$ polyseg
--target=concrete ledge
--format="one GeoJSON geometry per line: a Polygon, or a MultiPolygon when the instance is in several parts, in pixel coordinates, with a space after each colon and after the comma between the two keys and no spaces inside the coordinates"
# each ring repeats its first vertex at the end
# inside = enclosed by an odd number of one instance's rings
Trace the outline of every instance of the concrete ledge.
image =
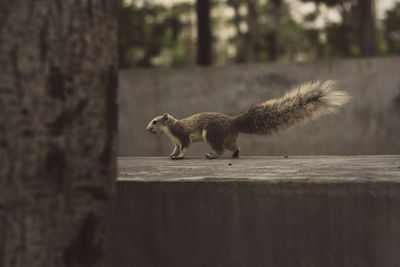
{"type": "Polygon", "coordinates": [[[120,173],[117,188],[117,198],[116,207],[111,214],[113,234],[111,242],[109,266],[305,266],[352,266],[400,266],[400,156],[322,157],[255,157],[236,159],[207,160],[203,159],[188,159],[181,161],[172,161],[165,158],[123,158],[119,159],[120,173]]]}

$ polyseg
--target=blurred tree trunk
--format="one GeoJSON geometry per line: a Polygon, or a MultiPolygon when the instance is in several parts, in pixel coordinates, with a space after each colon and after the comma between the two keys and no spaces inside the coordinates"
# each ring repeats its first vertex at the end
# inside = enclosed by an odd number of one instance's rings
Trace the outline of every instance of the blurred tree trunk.
{"type": "Polygon", "coordinates": [[[352,9],[352,5],[350,0],[345,0],[347,1],[341,1],[340,6],[340,11],[342,18],[342,24],[340,25],[341,37],[338,41],[338,50],[342,56],[346,58],[352,56],[351,47],[351,42],[350,38],[353,33],[354,35],[354,6],[352,9]]]}
{"type": "Polygon", "coordinates": [[[191,5],[188,5],[187,8],[186,13],[189,14],[186,21],[183,23],[186,24],[187,29],[184,37],[186,45],[185,56],[185,65],[188,66],[192,66],[196,64],[195,60],[196,46],[195,48],[196,42],[194,39],[193,28],[194,23],[193,22],[194,17],[192,16],[193,8],[195,8],[191,5]]]}
{"type": "Polygon", "coordinates": [[[118,1],[110,0],[52,1],[0,0],[0,220],[0,267],[103,266],[105,231],[105,213],[114,194],[114,180],[116,175],[115,150],[115,141],[117,122],[116,92],[117,88],[117,23],[118,1]]]}
{"type": "Polygon", "coordinates": [[[374,0],[358,0],[359,22],[359,40],[360,50],[361,56],[376,56],[378,51],[377,46],[376,34],[375,17],[375,5],[374,0]]]}
{"type": "Polygon", "coordinates": [[[198,32],[197,53],[197,63],[204,66],[212,64],[212,39],[211,30],[210,11],[211,7],[210,4],[210,0],[197,0],[196,3],[197,25],[198,32]]]}
{"type": "Polygon", "coordinates": [[[277,31],[274,30],[267,34],[266,39],[268,46],[268,51],[267,49],[268,55],[268,59],[271,61],[276,61],[277,59],[278,50],[277,41],[278,34],[277,31]]]}
{"type": "Polygon", "coordinates": [[[267,35],[268,53],[269,59],[271,61],[276,61],[278,58],[278,37],[280,25],[282,4],[282,0],[272,0],[273,8],[274,12],[273,15],[273,24],[272,26],[273,30],[267,35]]]}
{"type": "Polygon", "coordinates": [[[245,61],[250,62],[254,61],[256,52],[255,54],[256,44],[255,46],[257,35],[257,23],[258,19],[257,8],[257,4],[258,0],[247,0],[247,24],[248,28],[247,32],[244,36],[243,47],[244,52],[245,50],[245,61]]]}
{"type": "Polygon", "coordinates": [[[243,63],[245,60],[244,41],[244,36],[240,28],[241,18],[239,11],[241,1],[237,0],[227,0],[227,4],[232,7],[234,12],[233,19],[233,23],[235,27],[236,31],[236,40],[237,44],[236,45],[237,49],[236,62],[239,63],[243,63]]]}

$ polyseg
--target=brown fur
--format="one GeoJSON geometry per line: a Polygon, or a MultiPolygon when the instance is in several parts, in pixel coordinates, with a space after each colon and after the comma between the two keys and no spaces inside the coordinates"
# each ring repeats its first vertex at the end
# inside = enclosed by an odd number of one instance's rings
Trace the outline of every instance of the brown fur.
{"type": "Polygon", "coordinates": [[[170,155],[172,159],[183,159],[191,143],[195,141],[206,141],[214,151],[205,156],[210,159],[216,158],[222,155],[225,149],[233,151],[232,157],[239,157],[239,148],[237,144],[238,133],[261,134],[268,134],[287,129],[294,126],[316,118],[324,114],[335,112],[337,108],[345,103],[349,100],[349,96],[343,91],[333,90],[336,84],[332,81],[327,81],[322,84],[318,82],[304,84],[298,88],[287,93],[280,98],[269,100],[257,105],[251,107],[245,111],[237,115],[232,117],[219,113],[208,112],[196,114],[182,120],[178,120],[168,114],[157,117],[151,121],[146,129],[152,133],[164,133],[168,135],[175,144],[175,149],[170,155]]]}

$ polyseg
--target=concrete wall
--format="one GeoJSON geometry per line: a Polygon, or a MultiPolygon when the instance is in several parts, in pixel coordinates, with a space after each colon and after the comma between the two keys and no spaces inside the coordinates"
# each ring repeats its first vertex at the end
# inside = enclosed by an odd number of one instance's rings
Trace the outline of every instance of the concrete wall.
{"type": "Polygon", "coordinates": [[[112,256],[108,261],[108,267],[140,266],[153,267],[219,266],[242,267],[280,266],[289,267],[395,267],[400,266],[399,247],[399,208],[398,185],[343,184],[336,184],[331,186],[303,184],[275,184],[232,182],[223,183],[203,182],[158,183],[132,182],[117,182],[118,207],[112,215],[115,221],[111,252],[112,256]],[[396,188],[396,192],[387,193],[396,188]]]}
{"type": "Polygon", "coordinates": [[[147,267],[248,267],[314,267],[400,267],[400,156],[349,156],[249,157],[211,161],[204,159],[189,159],[182,161],[173,161],[163,158],[119,158],[119,180],[116,185],[117,195],[115,206],[109,215],[111,237],[106,267],[142,266],[147,267]]]}
{"type": "MultiPolygon", "coordinates": [[[[155,116],[168,112],[178,118],[182,118],[202,111],[214,111],[233,115],[252,105],[273,97],[278,97],[292,87],[307,81],[333,79],[337,80],[342,88],[351,94],[354,100],[335,115],[327,116],[291,131],[270,136],[240,136],[241,155],[358,154],[400,154],[400,57],[394,58],[381,58],[331,61],[310,63],[270,64],[259,64],[221,67],[162,70],[146,70],[140,69],[121,71],[119,99],[120,110],[119,127],[119,156],[168,156],[173,146],[165,136],[156,137],[145,132],[145,125],[155,116]]],[[[194,144],[189,151],[188,156],[204,155],[208,149],[206,145],[194,144]]]]}

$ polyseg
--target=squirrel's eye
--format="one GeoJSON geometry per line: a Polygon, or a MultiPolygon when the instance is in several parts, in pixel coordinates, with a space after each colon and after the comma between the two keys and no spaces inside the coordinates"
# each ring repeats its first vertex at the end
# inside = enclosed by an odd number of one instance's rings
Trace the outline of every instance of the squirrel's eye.
{"type": "Polygon", "coordinates": [[[156,119],[154,122],[153,120],[153,125],[157,124],[157,123],[156,119]]]}

